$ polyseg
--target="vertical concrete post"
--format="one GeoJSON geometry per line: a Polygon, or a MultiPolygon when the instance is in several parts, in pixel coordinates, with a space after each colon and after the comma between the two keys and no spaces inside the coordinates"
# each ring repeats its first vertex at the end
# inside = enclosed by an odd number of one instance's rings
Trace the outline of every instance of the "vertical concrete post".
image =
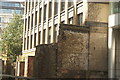
{"type": "Polygon", "coordinates": [[[45,43],[46,44],[48,44],[48,32],[49,24],[48,26],[49,22],[48,20],[49,18],[49,0],[47,2],[47,9],[46,14],[47,12],[46,19],[46,31],[45,40],[46,38],[45,43]]]}
{"type": "Polygon", "coordinates": [[[25,29],[25,28],[27,25],[25,27],[26,21],[25,15],[26,13],[26,0],[25,0],[24,13],[24,22],[23,35],[23,43],[22,52],[25,48],[25,45],[24,47],[25,41],[25,33],[26,35],[25,31],[26,32],[25,29]]]}
{"type": "Polygon", "coordinates": [[[115,73],[114,75],[115,71],[115,33],[113,29],[114,28],[109,28],[108,31],[109,29],[108,34],[108,77],[111,78],[115,78],[115,73]]]}
{"type": "Polygon", "coordinates": [[[59,33],[59,28],[61,21],[61,0],[58,0],[58,30],[57,28],[58,31],[57,32],[59,33]]]}
{"type": "Polygon", "coordinates": [[[41,39],[40,44],[43,44],[43,36],[44,24],[43,22],[44,18],[44,0],[42,0],[41,5],[42,3],[42,10],[41,23],[41,39]]]}
{"type": "MultiPolygon", "coordinates": [[[[54,41],[54,11],[56,10],[52,9],[52,20],[51,33],[51,43],[55,42],[54,41]]],[[[53,9],[55,6],[55,0],[51,0],[53,1],[52,4],[53,9]]]]}
{"type": "Polygon", "coordinates": [[[39,40],[38,42],[39,38],[38,40],[39,36],[39,14],[40,10],[39,7],[40,9],[39,2],[41,0],[37,0],[38,2],[37,1],[38,5],[36,6],[38,6],[37,19],[37,28],[36,41],[36,45],[38,45],[38,44],[39,40]]]}
{"type": "MultiPolygon", "coordinates": [[[[26,42],[25,49],[27,49],[28,42],[27,44],[28,38],[28,17],[29,7],[27,7],[27,20],[26,33],[26,37],[25,35],[26,39],[26,42]]],[[[30,2],[27,0],[27,5],[30,5],[28,3],[30,2]]]]}
{"type": "Polygon", "coordinates": [[[17,76],[20,76],[20,62],[18,60],[17,65],[17,76]]]}
{"type": "Polygon", "coordinates": [[[34,0],[34,7],[33,11],[34,9],[33,15],[34,13],[33,18],[33,29],[32,36],[33,34],[32,44],[32,48],[34,48],[34,45],[35,41],[34,43],[35,37],[34,39],[35,35],[35,25],[36,27],[35,22],[35,17],[36,13],[35,15],[36,11],[35,8],[36,4],[36,0],[34,0]]]}
{"type": "Polygon", "coordinates": [[[24,72],[24,76],[27,77],[27,74],[28,70],[27,72],[28,68],[28,56],[26,56],[25,59],[25,65],[24,72]]]}
{"type": "MultiPolygon", "coordinates": [[[[32,16],[32,12],[30,11],[30,26],[29,29],[30,27],[29,32],[29,50],[31,45],[32,45],[31,42],[31,37],[32,33],[31,35],[31,30],[32,24],[31,26],[32,16]]],[[[33,8],[32,7],[32,0],[30,0],[31,2],[31,4],[30,7],[31,5],[30,10],[33,8]]]]}

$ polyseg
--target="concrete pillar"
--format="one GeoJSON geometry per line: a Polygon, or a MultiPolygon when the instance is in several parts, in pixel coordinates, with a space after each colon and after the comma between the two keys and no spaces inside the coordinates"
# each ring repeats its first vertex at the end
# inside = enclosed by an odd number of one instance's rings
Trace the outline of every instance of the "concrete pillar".
{"type": "Polygon", "coordinates": [[[115,71],[115,33],[113,29],[114,28],[109,28],[108,31],[109,29],[108,34],[108,77],[111,78],[115,78],[115,73],[114,75],[115,71]]]}
{"type": "Polygon", "coordinates": [[[28,56],[26,56],[25,59],[25,65],[24,72],[24,76],[27,77],[28,69],[28,56]]]}
{"type": "Polygon", "coordinates": [[[58,31],[57,32],[59,33],[59,28],[61,21],[61,13],[60,15],[61,11],[61,0],[58,0],[58,30],[57,28],[58,31]]]}
{"type": "Polygon", "coordinates": [[[20,76],[20,63],[21,62],[17,61],[17,76],[20,76]]]}
{"type": "Polygon", "coordinates": [[[26,0],[25,0],[24,13],[24,22],[23,35],[23,43],[22,52],[25,48],[24,43],[26,46],[25,41],[25,31],[26,33],[25,28],[27,25],[25,27],[26,21],[26,17],[25,19],[26,15],[25,17],[26,11],[26,0]]]}
{"type": "Polygon", "coordinates": [[[54,16],[55,8],[54,10],[55,4],[55,0],[51,0],[53,1],[52,4],[53,9],[52,10],[52,20],[51,33],[51,43],[55,42],[54,41],[54,16]]]}
{"type": "Polygon", "coordinates": [[[34,13],[33,18],[33,27],[32,32],[33,30],[32,35],[33,35],[32,42],[32,48],[34,48],[34,43],[35,37],[34,39],[35,35],[35,25],[36,27],[35,22],[35,17],[36,9],[35,11],[36,2],[35,1],[37,0],[34,0],[34,7],[33,11],[34,9],[33,15],[34,13]]]}
{"type": "Polygon", "coordinates": [[[40,44],[43,44],[43,36],[44,24],[43,22],[44,18],[44,0],[42,0],[41,5],[42,3],[42,10],[41,23],[41,39],[40,44]]]}
{"type": "MultiPolygon", "coordinates": [[[[31,45],[32,45],[31,42],[31,30],[32,24],[31,26],[32,16],[32,12],[30,11],[30,26],[29,29],[30,27],[29,32],[29,50],[31,45]]],[[[31,5],[30,10],[33,8],[32,7],[32,0],[30,0],[31,2],[31,4],[30,7],[31,5]]]]}
{"type": "Polygon", "coordinates": [[[46,33],[45,37],[46,41],[45,39],[45,44],[48,44],[48,35],[49,23],[48,18],[49,20],[49,0],[47,2],[47,9],[46,14],[47,12],[46,19],[46,33]]]}
{"type": "Polygon", "coordinates": [[[36,41],[36,45],[40,45],[38,43],[39,41],[38,40],[39,36],[38,38],[39,34],[39,15],[40,11],[39,7],[40,9],[39,2],[41,0],[38,0],[38,6],[37,4],[38,8],[37,19],[37,28],[36,41]]]}
{"type": "Polygon", "coordinates": [[[28,13],[27,15],[27,20],[26,31],[26,37],[25,35],[26,39],[26,43],[25,48],[27,51],[27,47],[28,43],[27,44],[28,38],[28,13]]]}
{"type": "Polygon", "coordinates": [[[115,61],[116,59],[115,66],[115,77],[120,79],[120,37],[119,33],[120,35],[120,30],[118,29],[114,32],[116,32],[116,39],[115,37],[116,41],[116,54],[115,59],[116,57],[115,61]]]}

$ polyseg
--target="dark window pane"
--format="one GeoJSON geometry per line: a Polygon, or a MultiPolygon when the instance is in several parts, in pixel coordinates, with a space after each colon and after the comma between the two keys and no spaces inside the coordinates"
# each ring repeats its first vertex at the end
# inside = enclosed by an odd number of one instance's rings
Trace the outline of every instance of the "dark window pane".
{"type": "Polygon", "coordinates": [[[83,13],[79,13],[81,14],[78,14],[78,24],[81,25],[82,25],[83,15],[83,13]]]}

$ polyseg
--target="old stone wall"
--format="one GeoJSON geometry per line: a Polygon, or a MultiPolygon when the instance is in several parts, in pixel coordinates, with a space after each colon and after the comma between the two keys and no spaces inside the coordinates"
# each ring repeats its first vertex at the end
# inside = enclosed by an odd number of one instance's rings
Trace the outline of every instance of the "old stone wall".
{"type": "Polygon", "coordinates": [[[34,77],[39,78],[56,78],[56,67],[57,69],[56,64],[56,55],[57,51],[56,48],[57,50],[57,45],[55,44],[46,44],[48,45],[44,44],[42,45],[37,46],[36,51],[35,57],[34,72],[34,77]]]}
{"type": "Polygon", "coordinates": [[[84,76],[80,75],[82,73],[87,70],[88,70],[88,37],[89,39],[88,29],[85,27],[65,25],[61,25],[59,38],[58,39],[58,49],[57,58],[58,56],[57,61],[58,61],[57,64],[57,75],[58,77],[67,78],[83,77],[84,76]]]}
{"type": "Polygon", "coordinates": [[[60,24],[60,33],[58,39],[58,43],[54,44],[45,44],[37,46],[35,60],[35,67],[34,71],[35,77],[42,78],[81,78],[102,78],[107,77],[107,28],[105,27],[89,27],[89,28],[84,26],[82,27],[80,26],[60,24]]]}

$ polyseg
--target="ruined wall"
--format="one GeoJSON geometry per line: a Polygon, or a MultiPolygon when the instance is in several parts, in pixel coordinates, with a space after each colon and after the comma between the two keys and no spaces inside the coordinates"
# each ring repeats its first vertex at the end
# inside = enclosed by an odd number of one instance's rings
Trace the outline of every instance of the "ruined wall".
{"type": "Polygon", "coordinates": [[[82,75],[84,71],[87,70],[88,70],[88,34],[89,36],[87,28],[78,26],[62,25],[64,26],[61,26],[60,30],[60,34],[58,40],[58,47],[57,60],[58,58],[57,62],[58,60],[57,68],[58,72],[57,70],[57,75],[58,77],[67,78],[83,77],[85,76],[81,75],[82,72],[82,75]]]}
{"type": "Polygon", "coordinates": [[[60,78],[102,78],[107,77],[107,28],[105,27],[89,27],[91,28],[78,26],[73,25],[69,25],[61,24],[60,27],[60,33],[58,39],[58,43],[56,44],[46,44],[37,46],[35,60],[35,76],[39,78],[51,78],[55,77],[60,78]]]}
{"type": "Polygon", "coordinates": [[[35,57],[34,72],[34,77],[39,78],[56,78],[56,67],[57,69],[56,64],[56,51],[57,53],[56,48],[57,50],[57,45],[55,44],[46,44],[48,45],[45,44],[37,46],[35,57]]]}

